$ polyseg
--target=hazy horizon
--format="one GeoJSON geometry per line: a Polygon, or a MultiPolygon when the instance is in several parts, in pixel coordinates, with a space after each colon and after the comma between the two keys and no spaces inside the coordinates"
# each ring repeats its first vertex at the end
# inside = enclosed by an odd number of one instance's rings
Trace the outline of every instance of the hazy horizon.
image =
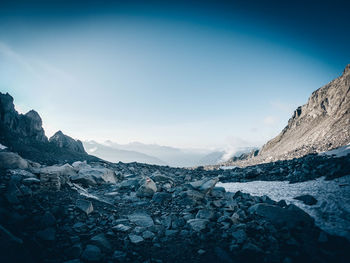
{"type": "Polygon", "coordinates": [[[74,138],[102,142],[109,140],[122,144],[137,142],[182,148],[217,149],[229,150],[245,146],[260,146],[278,134],[286,125],[294,110],[299,106],[305,104],[311,93],[340,75],[350,56],[349,43],[350,36],[346,33],[346,9],[343,3],[335,1],[332,13],[328,13],[330,3],[317,2],[317,8],[312,1],[305,3],[296,1],[293,5],[269,1],[263,5],[257,1],[248,5],[243,1],[164,2],[152,1],[148,4],[137,1],[126,3],[115,1],[76,3],[53,1],[20,1],[0,4],[0,91],[10,93],[14,98],[17,111],[24,113],[33,108],[42,116],[45,132],[49,137],[59,130],[74,138]]]}

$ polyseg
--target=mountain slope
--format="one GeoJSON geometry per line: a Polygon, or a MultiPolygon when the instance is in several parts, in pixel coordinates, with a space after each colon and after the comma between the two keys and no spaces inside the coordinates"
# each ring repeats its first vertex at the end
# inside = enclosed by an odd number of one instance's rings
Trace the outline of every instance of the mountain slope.
{"type": "Polygon", "coordinates": [[[296,158],[312,153],[322,152],[346,145],[350,142],[350,64],[346,66],[342,75],[324,86],[313,92],[305,105],[299,107],[295,110],[293,115],[289,120],[287,125],[278,136],[267,142],[262,148],[257,156],[237,163],[239,165],[247,165],[265,162],[287,159],[296,158]]]}

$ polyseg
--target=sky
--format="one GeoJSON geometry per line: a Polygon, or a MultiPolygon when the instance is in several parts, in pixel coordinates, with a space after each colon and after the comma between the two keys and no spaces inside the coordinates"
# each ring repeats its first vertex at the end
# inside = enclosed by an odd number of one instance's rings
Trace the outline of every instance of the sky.
{"type": "Polygon", "coordinates": [[[139,142],[189,148],[219,149],[261,145],[278,134],[286,125],[294,110],[300,105],[305,104],[312,92],[340,75],[350,60],[350,37],[348,25],[349,1],[180,1],[27,1],[0,1],[0,92],[9,92],[14,98],[17,111],[24,113],[34,108],[41,115],[45,131],[49,137],[59,129],[76,139],[101,141],[110,140],[120,143],[139,142]]]}

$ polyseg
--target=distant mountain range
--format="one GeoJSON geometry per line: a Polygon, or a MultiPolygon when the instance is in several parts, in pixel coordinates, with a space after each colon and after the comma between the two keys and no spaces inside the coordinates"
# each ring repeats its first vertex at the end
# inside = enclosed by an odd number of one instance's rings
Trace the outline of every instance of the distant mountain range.
{"type": "Polygon", "coordinates": [[[94,141],[85,141],[83,144],[87,152],[109,161],[114,162],[137,162],[161,165],[167,165],[177,167],[190,167],[204,165],[216,164],[221,161],[225,153],[224,151],[213,151],[198,149],[185,149],[159,145],[155,144],[145,144],[138,142],[134,142],[127,144],[119,144],[111,141],[107,141],[103,143],[99,143],[94,141]]]}

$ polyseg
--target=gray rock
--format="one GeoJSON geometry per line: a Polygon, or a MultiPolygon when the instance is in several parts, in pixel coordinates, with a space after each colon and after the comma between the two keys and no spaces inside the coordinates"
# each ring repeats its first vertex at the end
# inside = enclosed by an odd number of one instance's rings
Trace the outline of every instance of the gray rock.
{"type": "Polygon", "coordinates": [[[153,195],[157,190],[156,184],[154,182],[151,178],[148,177],[144,179],[140,182],[140,186],[141,185],[137,191],[137,196],[140,197],[152,197],[153,195]]]}
{"type": "Polygon", "coordinates": [[[114,261],[115,260],[119,262],[124,262],[126,258],[127,254],[122,251],[117,250],[115,251],[114,252],[112,257],[114,261]]]}
{"type": "Polygon", "coordinates": [[[191,219],[186,222],[191,226],[191,227],[194,231],[199,232],[205,230],[209,221],[205,219],[191,219]]]}
{"type": "Polygon", "coordinates": [[[117,225],[112,227],[112,230],[115,231],[122,232],[126,232],[130,230],[131,228],[132,227],[123,224],[119,224],[117,225]]]}
{"type": "Polygon", "coordinates": [[[82,211],[83,212],[87,214],[85,215],[89,215],[92,211],[93,213],[93,206],[91,202],[83,199],[78,199],[76,203],[76,207],[82,211]]]}
{"type": "Polygon", "coordinates": [[[142,233],[142,237],[145,239],[153,239],[155,235],[153,232],[147,230],[142,233]]]}
{"type": "Polygon", "coordinates": [[[144,240],[141,236],[132,234],[129,234],[129,238],[132,243],[135,244],[139,244],[143,242],[144,242],[144,240]]]}
{"type": "Polygon", "coordinates": [[[142,212],[138,212],[133,214],[132,214],[128,216],[129,221],[139,226],[144,227],[152,227],[154,224],[153,219],[147,214],[142,212]]]}
{"type": "Polygon", "coordinates": [[[173,199],[172,198],[171,194],[164,192],[157,192],[153,195],[152,200],[152,201],[156,203],[162,204],[166,201],[169,200],[173,199]]]}
{"type": "Polygon", "coordinates": [[[17,154],[16,153],[8,152],[0,152],[0,167],[4,168],[5,169],[27,169],[29,166],[28,162],[17,154]]]}
{"type": "Polygon", "coordinates": [[[36,184],[40,184],[40,180],[36,178],[26,178],[22,180],[23,184],[29,185],[36,184]]]}
{"type": "Polygon", "coordinates": [[[139,187],[139,180],[137,179],[127,179],[120,183],[119,187],[121,188],[119,189],[133,190],[139,187]]]}
{"type": "Polygon", "coordinates": [[[245,231],[243,229],[240,229],[233,231],[231,234],[234,239],[235,239],[236,243],[241,244],[247,239],[247,237],[245,231]]]}
{"type": "Polygon", "coordinates": [[[314,219],[302,210],[294,205],[290,205],[286,208],[282,208],[278,206],[261,203],[251,206],[248,210],[250,214],[255,214],[259,216],[263,217],[268,220],[272,223],[278,225],[286,225],[291,228],[293,228],[300,224],[305,225],[310,225],[314,223],[314,219]]]}
{"type": "Polygon", "coordinates": [[[317,198],[316,200],[313,196],[306,194],[307,195],[302,195],[294,198],[294,199],[302,201],[304,204],[309,205],[311,206],[316,204],[317,202],[317,198]]]}
{"type": "Polygon", "coordinates": [[[101,250],[106,251],[110,251],[111,249],[112,248],[110,243],[106,237],[103,233],[96,235],[90,239],[90,243],[99,247],[101,250]]]}
{"type": "Polygon", "coordinates": [[[92,186],[97,185],[97,183],[94,178],[90,175],[88,175],[90,176],[81,174],[79,175],[75,175],[71,177],[70,178],[70,179],[72,182],[82,184],[84,186],[92,186]]]}
{"type": "Polygon", "coordinates": [[[108,183],[116,184],[116,179],[114,171],[111,170],[106,168],[100,167],[92,167],[88,165],[79,170],[79,171],[77,176],[70,179],[77,180],[79,177],[81,181],[83,177],[88,179],[89,180],[93,179],[92,180],[99,184],[108,183]]]}
{"type": "Polygon", "coordinates": [[[215,216],[215,214],[213,210],[206,209],[202,209],[197,212],[196,217],[198,219],[202,219],[213,220],[215,216]]]}
{"type": "Polygon", "coordinates": [[[82,255],[82,259],[89,262],[96,262],[101,260],[102,258],[102,256],[100,248],[94,245],[87,245],[82,255]]]}

